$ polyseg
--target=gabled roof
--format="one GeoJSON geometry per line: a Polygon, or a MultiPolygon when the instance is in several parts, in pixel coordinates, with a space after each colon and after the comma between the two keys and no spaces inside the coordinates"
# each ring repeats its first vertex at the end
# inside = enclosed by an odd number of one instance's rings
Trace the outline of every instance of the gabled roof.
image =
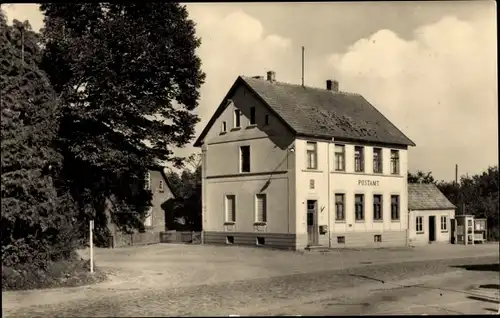
{"type": "Polygon", "coordinates": [[[410,183],[408,186],[408,210],[439,210],[454,209],[457,207],[451,203],[437,187],[436,185],[432,184],[410,183]]]}
{"type": "Polygon", "coordinates": [[[150,170],[155,171],[159,171],[161,174],[166,184],[170,190],[175,199],[176,198],[178,197],[173,187],[166,174],[163,166],[159,165],[153,165],[149,167],[150,170]]]}
{"type": "Polygon", "coordinates": [[[416,145],[397,128],[361,95],[343,92],[335,92],[323,89],[278,82],[274,82],[243,76],[239,76],[219,107],[197,140],[194,145],[199,146],[210,128],[227,105],[226,101],[240,84],[245,86],[298,136],[326,138],[333,138],[346,141],[359,141],[408,146],[416,145]]]}

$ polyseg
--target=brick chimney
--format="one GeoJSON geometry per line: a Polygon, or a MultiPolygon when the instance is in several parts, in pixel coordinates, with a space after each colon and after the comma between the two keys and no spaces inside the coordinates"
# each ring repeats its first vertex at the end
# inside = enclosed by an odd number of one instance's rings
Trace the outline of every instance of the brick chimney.
{"type": "Polygon", "coordinates": [[[263,77],[264,76],[254,76],[251,78],[257,79],[261,79],[262,81],[263,77]]]}
{"type": "Polygon", "coordinates": [[[335,80],[330,80],[330,79],[326,81],[326,88],[328,91],[339,92],[339,82],[335,80]]]}
{"type": "Polygon", "coordinates": [[[273,71],[268,71],[267,74],[267,80],[271,82],[275,82],[276,80],[276,73],[273,71]]]}

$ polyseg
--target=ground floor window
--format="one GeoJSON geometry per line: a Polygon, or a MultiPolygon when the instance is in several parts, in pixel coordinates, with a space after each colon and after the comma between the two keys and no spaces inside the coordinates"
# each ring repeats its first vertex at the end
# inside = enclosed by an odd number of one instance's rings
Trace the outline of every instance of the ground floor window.
{"type": "Polygon", "coordinates": [[[150,207],[147,212],[145,217],[144,224],[145,227],[151,227],[152,225],[152,209],[153,211],[152,207],[150,207]]]}
{"type": "Polygon", "coordinates": [[[447,217],[445,216],[441,216],[441,231],[447,231],[447,217]]]}
{"type": "Polygon", "coordinates": [[[423,217],[421,216],[417,216],[416,219],[416,232],[419,233],[423,233],[423,217]]]}

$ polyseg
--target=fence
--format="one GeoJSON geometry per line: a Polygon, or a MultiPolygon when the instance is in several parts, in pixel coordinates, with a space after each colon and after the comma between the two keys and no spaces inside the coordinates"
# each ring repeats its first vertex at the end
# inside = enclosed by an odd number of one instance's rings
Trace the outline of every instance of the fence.
{"type": "Polygon", "coordinates": [[[132,233],[134,234],[117,233],[109,238],[108,247],[115,248],[131,246],[139,246],[160,243],[160,232],[145,232],[143,233],[132,233]]]}
{"type": "Polygon", "coordinates": [[[178,231],[173,230],[173,231],[160,232],[160,242],[163,243],[184,243],[197,244],[201,244],[201,236],[202,236],[201,232],[189,231],[178,231]]]}

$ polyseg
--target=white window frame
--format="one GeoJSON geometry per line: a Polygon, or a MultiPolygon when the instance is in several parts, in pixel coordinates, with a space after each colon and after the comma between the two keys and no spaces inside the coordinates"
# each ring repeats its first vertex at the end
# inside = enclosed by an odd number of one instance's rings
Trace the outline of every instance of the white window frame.
{"type": "Polygon", "coordinates": [[[307,169],[310,170],[317,170],[318,168],[318,151],[317,142],[307,141],[306,144],[306,161],[307,169]]]}
{"type": "Polygon", "coordinates": [[[255,223],[267,223],[267,195],[264,193],[259,193],[255,195],[255,223]],[[259,216],[259,210],[258,212],[259,204],[259,200],[263,200],[263,207],[262,218],[260,221],[259,216]]]}
{"type": "Polygon", "coordinates": [[[224,211],[225,217],[224,215],[225,223],[236,223],[236,195],[232,194],[226,194],[224,198],[224,211]],[[232,198],[233,202],[233,212],[230,219],[229,215],[228,207],[228,205],[229,207],[230,198],[232,198]]]}
{"type": "Polygon", "coordinates": [[[383,174],[383,149],[378,147],[374,147],[373,150],[373,173],[378,174],[383,174]],[[376,159],[375,153],[378,153],[378,164],[379,166],[377,171],[376,167],[376,164],[375,157],[376,159]]]}
{"type": "Polygon", "coordinates": [[[365,210],[366,204],[365,195],[361,193],[356,193],[354,197],[354,206],[355,222],[364,222],[365,220],[365,210]],[[362,218],[360,219],[357,218],[357,207],[358,203],[356,201],[356,197],[357,197],[360,196],[361,198],[361,206],[362,218]]]}
{"type": "Polygon", "coordinates": [[[251,172],[251,149],[249,145],[243,145],[239,147],[239,172],[242,173],[247,173],[251,172]],[[242,149],[247,147],[248,149],[248,171],[243,171],[243,153],[242,149]]]}
{"type": "Polygon", "coordinates": [[[423,227],[423,216],[416,216],[415,222],[416,226],[415,224],[416,233],[421,234],[425,233],[424,232],[423,227]]]}
{"type": "Polygon", "coordinates": [[[341,221],[345,221],[346,217],[345,212],[345,193],[336,193],[334,194],[335,210],[335,220],[341,222],[341,221]],[[342,218],[338,218],[339,214],[338,208],[340,204],[342,207],[342,218]],[[341,202],[337,202],[337,196],[339,196],[342,198],[341,202]]]}
{"type": "Polygon", "coordinates": [[[373,194],[373,220],[376,221],[383,221],[384,217],[383,216],[384,212],[383,205],[383,195],[381,194],[373,194]],[[375,205],[375,197],[380,197],[380,200],[379,204],[380,208],[380,218],[375,218],[375,210],[376,212],[375,205]]]}
{"type": "Polygon", "coordinates": [[[392,221],[396,221],[400,220],[401,216],[400,214],[401,212],[401,196],[398,194],[391,194],[390,199],[391,200],[390,203],[391,219],[392,221]],[[394,206],[393,201],[393,197],[397,197],[397,218],[394,218],[393,207],[394,206]]]}
{"type": "Polygon", "coordinates": [[[345,145],[343,144],[335,144],[334,147],[334,167],[335,171],[345,171],[346,167],[345,160],[345,145]],[[342,163],[341,167],[338,166],[340,165],[339,162],[341,162],[337,159],[341,158],[342,159],[342,163]],[[342,151],[336,151],[340,149],[342,149],[342,151]]]}
{"type": "Polygon", "coordinates": [[[448,232],[448,217],[443,215],[440,218],[441,224],[440,229],[441,227],[441,232],[448,232]],[[444,218],[444,223],[443,221],[444,218]]]}
{"type": "Polygon", "coordinates": [[[354,171],[357,172],[365,172],[365,147],[361,146],[355,146],[354,149],[354,171]],[[359,157],[360,162],[360,166],[358,170],[358,168],[356,165],[357,160],[356,155],[356,150],[359,150],[360,158],[359,157]]]}
{"type": "Polygon", "coordinates": [[[393,175],[399,175],[400,173],[400,151],[395,149],[391,149],[390,152],[390,174],[393,175]],[[393,157],[393,154],[395,154],[397,155],[393,157]]]}
{"type": "Polygon", "coordinates": [[[234,128],[241,128],[241,113],[240,109],[235,109],[234,112],[233,120],[234,118],[233,125],[234,123],[234,128]]]}
{"type": "Polygon", "coordinates": [[[152,227],[153,225],[153,207],[149,207],[146,213],[144,220],[144,226],[147,227],[152,227]]]}

